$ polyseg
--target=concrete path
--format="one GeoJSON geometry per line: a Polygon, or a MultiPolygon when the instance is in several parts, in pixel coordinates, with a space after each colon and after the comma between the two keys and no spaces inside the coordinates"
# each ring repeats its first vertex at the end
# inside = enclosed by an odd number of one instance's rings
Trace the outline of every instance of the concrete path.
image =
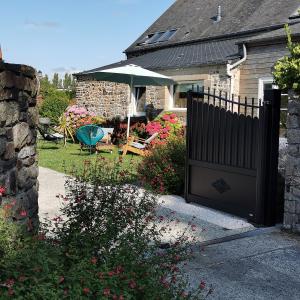
{"type": "MultiPolygon", "coordinates": [[[[193,245],[195,256],[186,266],[186,273],[192,286],[198,286],[200,281],[205,281],[208,289],[212,286],[213,292],[208,298],[224,300],[229,299],[253,300],[260,299],[280,299],[285,300],[300,299],[300,237],[286,234],[275,228],[260,231],[242,219],[238,218],[193,204],[186,204],[182,198],[173,196],[166,196],[159,198],[160,206],[157,214],[167,215],[174,211],[179,222],[171,233],[163,237],[166,242],[172,240],[174,234],[183,232],[190,221],[196,225],[196,230],[189,233],[196,237],[196,241],[193,245]],[[241,237],[230,241],[225,240],[235,237],[241,237]],[[209,245],[212,240],[213,244],[209,245]]],[[[65,194],[64,185],[65,175],[45,168],[40,168],[39,180],[40,184],[39,201],[40,210],[39,214],[41,218],[47,216],[51,218],[57,215],[61,204],[56,194],[65,194]]]]}

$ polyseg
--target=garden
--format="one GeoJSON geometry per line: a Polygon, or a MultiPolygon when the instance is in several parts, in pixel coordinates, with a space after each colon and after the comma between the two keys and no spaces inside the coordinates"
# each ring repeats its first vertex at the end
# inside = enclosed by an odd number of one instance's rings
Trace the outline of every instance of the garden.
{"type": "Polygon", "coordinates": [[[65,185],[66,195],[55,195],[62,203],[58,216],[41,220],[38,226],[29,211],[24,207],[16,205],[16,200],[6,197],[6,187],[0,187],[0,201],[2,205],[0,211],[0,299],[151,299],[200,299],[203,295],[211,292],[204,282],[199,282],[198,288],[192,289],[189,285],[184,270],[185,261],[193,256],[191,246],[195,241],[195,237],[190,233],[196,229],[192,221],[186,224],[181,234],[176,234],[166,242],[165,237],[170,235],[178,225],[179,221],[174,211],[162,216],[158,211],[157,194],[182,194],[184,187],[185,147],[184,128],[175,113],[165,113],[148,122],[138,120],[130,125],[130,135],[139,140],[155,136],[146,147],[147,155],[139,155],[132,153],[122,156],[122,148],[126,143],[127,122],[118,119],[106,120],[89,112],[86,108],[77,106],[72,100],[71,93],[57,90],[47,82],[42,85],[43,100],[40,106],[40,117],[51,119],[51,128],[64,138],[56,140],[46,140],[42,134],[38,141],[39,165],[68,174],[65,185]],[[113,145],[112,151],[86,147],[76,134],[78,129],[90,125],[96,125],[102,128],[113,128],[113,134],[109,138],[109,143],[113,145]]]}

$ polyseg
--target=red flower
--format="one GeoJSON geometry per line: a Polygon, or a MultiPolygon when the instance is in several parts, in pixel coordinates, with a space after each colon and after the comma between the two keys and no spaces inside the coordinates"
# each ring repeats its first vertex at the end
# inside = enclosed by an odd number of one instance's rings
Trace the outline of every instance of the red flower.
{"type": "Polygon", "coordinates": [[[90,289],[88,288],[84,288],[83,291],[83,293],[87,295],[89,292],[90,294],[90,289]]]}
{"type": "Polygon", "coordinates": [[[172,113],[170,116],[171,119],[174,119],[178,116],[174,113],[172,113]]]}
{"type": "Polygon", "coordinates": [[[207,284],[203,281],[201,281],[199,285],[199,287],[201,290],[205,289],[206,285],[207,284]]]}
{"type": "Polygon", "coordinates": [[[95,265],[97,264],[97,258],[96,257],[92,257],[91,262],[94,266],[95,265]]]}
{"type": "Polygon", "coordinates": [[[109,271],[108,274],[110,277],[111,277],[115,275],[115,272],[113,271],[109,271]]]}
{"type": "Polygon", "coordinates": [[[27,212],[24,210],[23,209],[20,213],[21,218],[22,217],[26,217],[27,216],[27,212]]]}
{"type": "Polygon", "coordinates": [[[109,288],[105,288],[103,291],[103,295],[107,297],[110,295],[110,289],[109,288]]]}
{"type": "Polygon", "coordinates": [[[2,196],[6,191],[6,189],[4,187],[0,186],[0,196],[2,196]]]}

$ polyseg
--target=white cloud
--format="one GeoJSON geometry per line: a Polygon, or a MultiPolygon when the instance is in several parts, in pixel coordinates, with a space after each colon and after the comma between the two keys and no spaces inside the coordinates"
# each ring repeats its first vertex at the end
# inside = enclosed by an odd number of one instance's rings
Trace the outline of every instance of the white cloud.
{"type": "Polygon", "coordinates": [[[31,20],[26,20],[24,23],[24,24],[27,28],[38,29],[48,29],[57,28],[61,27],[61,24],[57,22],[53,21],[45,21],[39,22],[31,20]]]}

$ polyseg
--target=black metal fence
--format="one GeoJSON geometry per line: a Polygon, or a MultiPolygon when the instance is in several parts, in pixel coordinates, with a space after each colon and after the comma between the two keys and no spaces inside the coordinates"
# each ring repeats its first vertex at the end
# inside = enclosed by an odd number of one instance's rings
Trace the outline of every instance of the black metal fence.
{"type": "Polygon", "coordinates": [[[200,92],[190,92],[188,97],[187,116],[187,148],[186,197],[187,201],[195,202],[242,216],[254,222],[262,224],[274,224],[276,216],[276,202],[269,199],[272,195],[276,198],[270,189],[276,186],[277,174],[278,145],[280,107],[280,90],[266,91],[264,102],[255,103],[254,99],[228,98],[228,94],[208,89],[200,92]]]}

